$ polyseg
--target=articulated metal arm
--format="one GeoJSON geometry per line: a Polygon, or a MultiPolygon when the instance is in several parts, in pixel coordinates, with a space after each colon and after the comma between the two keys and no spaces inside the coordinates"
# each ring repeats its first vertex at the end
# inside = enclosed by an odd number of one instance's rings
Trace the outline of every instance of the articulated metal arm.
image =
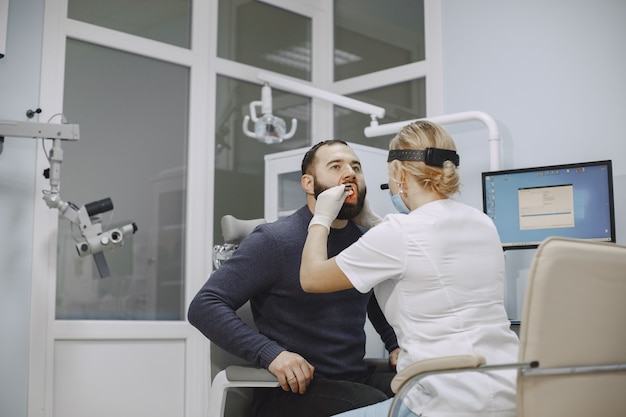
{"type": "Polygon", "coordinates": [[[54,140],[49,155],[50,168],[43,173],[50,181],[50,190],[43,190],[43,198],[49,208],[57,209],[60,215],[72,223],[78,226],[82,235],[85,240],[77,243],[76,248],[79,256],[93,255],[100,276],[104,278],[111,274],[103,254],[104,251],[113,249],[123,245],[125,236],[133,234],[138,230],[134,222],[121,227],[102,232],[99,214],[113,210],[113,204],[111,199],[107,198],[87,204],[79,208],[70,202],[62,201],[60,194],[60,170],[63,159],[62,140],[79,140],[79,125],[42,123],[0,120],[0,153],[2,153],[2,145],[6,136],[48,139],[54,140]]]}

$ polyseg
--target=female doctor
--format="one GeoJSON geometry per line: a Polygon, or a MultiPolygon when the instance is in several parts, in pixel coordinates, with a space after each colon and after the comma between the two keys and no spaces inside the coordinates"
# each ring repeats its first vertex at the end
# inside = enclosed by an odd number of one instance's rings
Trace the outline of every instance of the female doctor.
{"type": "MultiPolygon", "coordinates": [[[[510,327],[503,301],[504,257],[497,231],[491,220],[481,211],[449,198],[459,190],[458,158],[454,141],[444,129],[432,122],[418,121],[405,126],[391,141],[388,162],[390,198],[399,213],[387,215],[383,220],[370,210],[360,222],[372,228],[356,242],[335,257],[327,260],[326,245],[329,228],[344,200],[353,192],[344,185],[331,188],[319,195],[303,252],[300,274],[303,290],[314,293],[331,292],[353,288],[365,293],[373,287],[385,316],[396,332],[401,350],[397,364],[398,372],[418,360],[434,357],[471,353],[483,355],[489,364],[516,362],[519,340],[510,327]]],[[[495,416],[502,417],[515,416],[515,370],[489,372],[470,372],[432,376],[424,379],[404,400],[403,416],[495,416]]],[[[339,414],[343,417],[386,417],[392,400],[339,414]]]]}

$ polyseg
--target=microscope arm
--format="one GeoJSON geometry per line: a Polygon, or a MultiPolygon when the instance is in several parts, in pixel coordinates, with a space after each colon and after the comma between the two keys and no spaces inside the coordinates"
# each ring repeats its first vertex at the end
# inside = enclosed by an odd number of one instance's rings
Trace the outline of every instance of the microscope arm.
{"type": "Polygon", "coordinates": [[[61,146],[61,140],[79,140],[79,125],[42,123],[0,120],[0,155],[5,136],[40,138],[53,140],[53,145],[49,155],[50,168],[43,174],[50,180],[50,190],[43,190],[43,198],[49,208],[57,209],[60,215],[78,227],[85,241],[77,243],[76,248],[80,257],[92,254],[101,277],[110,276],[110,271],[102,252],[123,245],[124,237],[138,231],[135,222],[104,232],[102,230],[101,223],[97,221],[92,222],[92,218],[113,209],[113,204],[110,197],[78,207],[70,202],[63,201],[60,196],[60,171],[63,160],[63,150],[61,146]]]}
{"type": "Polygon", "coordinates": [[[137,232],[137,225],[133,223],[104,232],[99,221],[92,222],[92,218],[106,212],[113,210],[113,204],[111,199],[107,198],[87,204],[79,208],[70,202],[63,201],[60,197],[60,167],[63,160],[63,152],[60,139],[54,139],[49,158],[50,164],[48,175],[50,183],[50,190],[43,190],[43,197],[48,207],[58,209],[60,215],[79,227],[81,233],[85,240],[76,245],[77,253],[82,257],[92,254],[101,277],[109,276],[110,272],[102,251],[113,249],[122,245],[124,237],[137,232]]]}

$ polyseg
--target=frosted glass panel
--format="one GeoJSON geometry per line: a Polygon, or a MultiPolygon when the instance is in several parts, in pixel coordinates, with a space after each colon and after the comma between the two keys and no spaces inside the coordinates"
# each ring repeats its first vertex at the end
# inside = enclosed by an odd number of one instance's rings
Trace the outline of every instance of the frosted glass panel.
{"type": "Polygon", "coordinates": [[[100,215],[103,230],[132,222],[137,223],[138,231],[125,239],[123,247],[104,253],[112,275],[101,279],[92,256],[79,257],[75,249],[76,242],[82,238],[80,232],[63,218],[59,222],[56,319],[183,320],[184,280],[185,193],[189,76],[188,68],[74,40],[68,40],[67,47],[64,107],[67,120],[80,126],[80,141],[64,143],[64,159],[61,170],[61,197],[79,206],[108,197],[113,200],[114,209],[100,215]]]}
{"type": "Polygon", "coordinates": [[[68,0],[68,17],[77,20],[147,38],[187,48],[190,46],[191,14],[191,0],[68,0]]]}
{"type": "Polygon", "coordinates": [[[424,25],[424,11],[423,0],[334,0],[335,12],[334,32],[335,50],[335,80],[341,80],[389,68],[424,60],[425,56],[424,25]]]}
{"type": "MultiPolygon", "coordinates": [[[[392,85],[359,93],[349,96],[385,108],[385,117],[379,120],[380,124],[390,123],[414,119],[426,116],[426,90],[424,77],[407,82],[392,85]]],[[[369,115],[358,113],[335,105],[334,109],[335,119],[335,137],[344,138],[354,143],[358,143],[383,149],[388,149],[389,140],[394,136],[391,135],[369,138],[364,137],[363,129],[371,123],[369,115]]]]}
{"type": "Polygon", "coordinates": [[[311,80],[311,19],[258,1],[246,0],[237,1],[225,0],[219,0],[218,41],[218,56],[227,59],[307,80],[311,80]]]}
{"type": "MultiPolygon", "coordinates": [[[[236,80],[228,77],[217,76],[217,97],[222,97],[216,101],[217,109],[216,118],[214,224],[214,242],[222,243],[220,220],[223,215],[229,214],[242,219],[260,218],[264,216],[264,174],[265,170],[264,155],[273,153],[310,146],[310,117],[311,111],[310,98],[289,93],[273,88],[273,114],[284,119],[290,128],[292,118],[299,120],[295,136],[280,143],[269,145],[244,135],[242,128],[243,117],[249,113],[249,102],[261,99],[261,85],[236,80]]],[[[253,130],[251,121],[249,128],[253,130]]]]}

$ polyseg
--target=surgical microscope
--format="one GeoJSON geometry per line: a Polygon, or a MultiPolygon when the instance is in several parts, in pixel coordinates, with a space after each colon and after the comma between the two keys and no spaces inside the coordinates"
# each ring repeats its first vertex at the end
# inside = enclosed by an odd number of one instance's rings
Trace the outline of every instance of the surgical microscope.
{"type": "Polygon", "coordinates": [[[51,166],[44,170],[44,176],[49,180],[50,190],[43,190],[43,199],[49,208],[58,210],[59,214],[78,227],[83,239],[76,242],[76,249],[80,257],[92,255],[101,278],[111,276],[104,252],[123,246],[125,237],[133,234],[138,230],[135,222],[103,232],[100,215],[113,210],[113,204],[111,199],[107,198],[89,203],[79,207],[70,202],[62,201],[60,194],[60,171],[63,160],[63,151],[61,146],[62,140],[79,140],[79,126],[65,123],[61,124],[0,120],[0,155],[2,151],[5,137],[25,137],[47,139],[54,141],[47,157],[51,166]]]}

